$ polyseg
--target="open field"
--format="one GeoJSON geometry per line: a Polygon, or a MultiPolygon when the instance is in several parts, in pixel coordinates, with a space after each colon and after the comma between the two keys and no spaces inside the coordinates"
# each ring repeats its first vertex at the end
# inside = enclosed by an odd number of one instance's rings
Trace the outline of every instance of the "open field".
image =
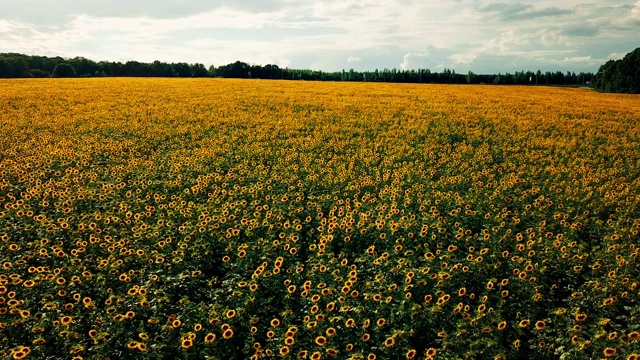
{"type": "Polygon", "coordinates": [[[0,90],[0,358],[66,359],[208,358],[225,359],[257,357],[391,359],[417,358],[456,359],[547,359],[632,358],[640,352],[640,236],[640,97],[560,88],[292,82],[207,79],[78,79],[74,80],[1,80],[0,90]]]}

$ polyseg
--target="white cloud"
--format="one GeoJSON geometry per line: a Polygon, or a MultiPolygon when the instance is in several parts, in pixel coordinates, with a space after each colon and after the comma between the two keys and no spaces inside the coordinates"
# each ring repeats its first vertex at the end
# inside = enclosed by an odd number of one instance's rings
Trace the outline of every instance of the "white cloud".
{"type": "Polygon", "coordinates": [[[423,52],[421,53],[406,53],[403,58],[403,62],[399,65],[400,69],[406,70],[424,68],[428,68],[429,62],[429,52],[423,52]]]}
{"type": "Polygon", "coordinates": [[[636,19],[639,20],[640,20],[640,0],[638,1],[637,1],[631,11],[631,16],[636,19]]]}
{"type": "Polygon", "coordinates": [[[355,63],[360,62],[363,60],[359,57],[356,57],[350,56],[347,60],[348,63],[355,63]]]}
{"type": "Polygon", "coordinates": [[[614,53],[616,52],[609,54],[607,57],[607,59],[615,60],[619,60],[623,58],[627,53],[614,53]]]}
{"type": "Polygon", "coordinates": [[[558,31],[544,31],[540,37],[540,43],[546,47],[550,47],[556,45],[560,43],[560,35],[558,31]]]}
{"type": "Polygon", "coordinates": [[[592,62],[592,57],[590,56],[578,56],[574,57],[565,57],[562,61],[566,63],[587,63],[592,62]]]}
{"type": "Polygon", "coordinates": [[[471,63],[477,58],[477,54],[474,52],[467,52],[465,53],[457,53],[450,56],[448,58],[452,61],[457,64],[467,64],[471,63]]]}
{"type": "Polygon", "coordinates": [[[8,33],[12,31],[14,27],[13,22],[4,19],[0,19],[0,32],[8,33]]]}

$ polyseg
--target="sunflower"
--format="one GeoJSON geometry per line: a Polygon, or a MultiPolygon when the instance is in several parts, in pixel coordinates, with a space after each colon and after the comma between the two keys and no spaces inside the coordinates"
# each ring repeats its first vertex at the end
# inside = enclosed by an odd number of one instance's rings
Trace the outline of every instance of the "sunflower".
{"type": "Polygon", "coordinates": [[[186,349],[190,348],[193,344],[192,340],[188,339],[182,339],[181,343],[181,347],[184,349],[186,349]]]}
{"type": "Polygon", "coordinates": [[[560,316],[566,313],[567,309],[565,308],[558,308],[555,312],[556,315],[559,316],[560,316]]]}
{"type": "Polygon", "coordinates": [[[324,336],[319,336],[315,338],[315,343],[320,346],[324,346],[326,344],[327,340],[324,336]]]}
{"type": "Polygon", "coordinates": [[[535,326],[536,330],[542,330],[546,328],[546,323],[544,321],[540,320],[535,323],[535,326]]]}
{"type": "Polygon", "coordinates": [[[233,337],[234,333],[232,329],[228,329],[223,332],[223,338],[225,339],[229,339],[233,337]]]}
{"type": "Polygon", "coordinates": [[[61,324],[64,326],[69,326],[73,320],[74,319],[70,316],[63,316],[60,320],[61,324]]]}
{"type": "Polygon", "coordinates": [[[384,343],[385,347],[392,347],[395,343],[395,339],[392,337],[388,338],[387,338],[384,343]]]}
{"type": "Polygon", "coordinates": [[[415,358],[417,351],[414,349],[412,349],[408,351],[405,356],[407,360],[408,358],[409,360],[415,358]]]}
{"type": "Polygon", "coordinates": [[[604,356],[606,357],[610,357],[614,356],[617,352],[617,350],[616,349],[607,347],[603,351],[604,356]]]}
{"type": "Polygon", "coordinates": [[[208,344],[213,342],[215,340],[216,336],[216,335],[212,333],[209,333],[205,336],[204,341],[204,342],[208,344]]]}
{"type": "Polygon", "coordinates": [[[285,356],[289,355],[289,347],[285,346],[284,346],[280,348],[280,355],[285,356]]]}

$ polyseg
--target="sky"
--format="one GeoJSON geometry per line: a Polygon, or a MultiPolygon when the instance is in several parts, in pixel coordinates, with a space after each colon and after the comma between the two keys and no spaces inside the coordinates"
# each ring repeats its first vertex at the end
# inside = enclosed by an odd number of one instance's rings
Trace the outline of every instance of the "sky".
{"type": "Polygon", "coordinates": [[[0,52],[15,52],[33,55],[72,57],[81,56],[97,61],[155,61],[199,63],[218,66],[238,60],[257,65],[275,64],[282,67],[331,71],[355,69],[359,71],[389,68],[406,69],[428,68],[437,71],[447,68],[458,72],[493,73],[526,70],[592,72],[609,59],[618,59],[640,46],[640,0],[613,1],[609,0],[516,1],[502,0],[244,0],[231,1],[218,0],[0,0],[0,52]]]}

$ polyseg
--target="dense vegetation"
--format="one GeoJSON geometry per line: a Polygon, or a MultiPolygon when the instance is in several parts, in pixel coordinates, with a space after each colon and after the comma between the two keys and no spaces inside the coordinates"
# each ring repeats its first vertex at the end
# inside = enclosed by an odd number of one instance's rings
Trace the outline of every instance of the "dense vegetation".
{"type": "Polygon", "coordinates": [[[601,66],[596,76],[595,87],[598,91],[617,93],[625,93],[640,94],[640,48],[629,53],[622,59],[615,61],[611,60],[601,66]]]}
{"type": "Polygon", "coordinates": [[[217,79],[114,79],[0,80],[0,358],[5,359],[244,359],[271,356],[313,359],[592,359],[606,357],[637,360],[640,349],[640,111],[636,97],[561,88],[261,81],[217,79]]]}
{"type": "Polygon", "coordinates": [[[81,57],[66,59],[59,57],[30,56],[19,54],[0,54],[0,78],[57,77],[101,77],[105,76],[114,77],[212,77],[304,80],[425,83],[475,84],[536,85],[589,85],[595,76],[591,73],[559,72],[523,71],[501,74],[475,74],[471,72],[460,74],[451,69],[445,69],[441,72],[433,72],[429,69],[408,70],[394,69],[387,69],[361,72],[353,70],[334,72],[281,68],[276,65],[251,65],[238,61],[231,64],[206,69],[203,64],[171,63],[156,61],[152,63],[143,63],[135,61],[122,62],[97,62],[81,57]],[[63,66],[64,72],[56,71],[58,66],[63,66]]]}

